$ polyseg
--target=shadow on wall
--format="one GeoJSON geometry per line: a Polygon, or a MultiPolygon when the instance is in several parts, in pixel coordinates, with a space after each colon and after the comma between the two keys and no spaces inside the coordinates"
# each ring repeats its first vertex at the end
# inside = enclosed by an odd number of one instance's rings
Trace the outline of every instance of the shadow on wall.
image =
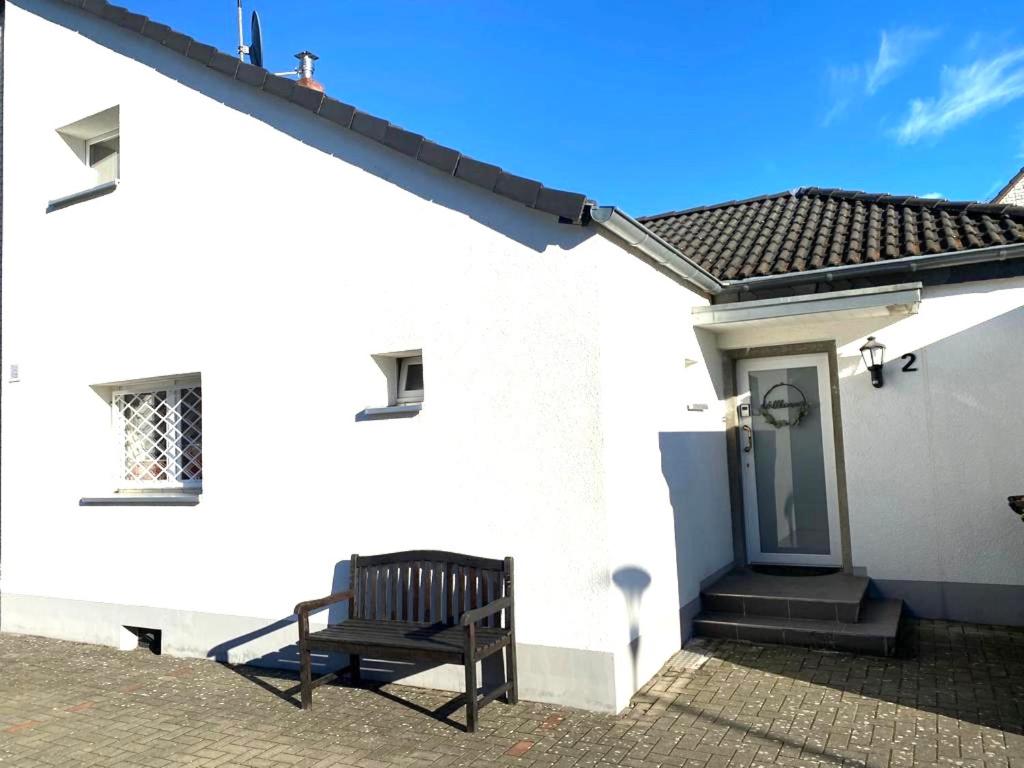
{"type": "Polygon", "coordinates": [[[681,603],[682,636],[685,641],[692,633],[692,619],[697,613],[696,603],[701,584],[733,563],[732,520],[729,493],[725,436],[723,431],[659,432],[659,443],[662,473],[668,488],[674,523],[678,586],[681,603]]]}
{"type": "MultiPolygon", "coordinates": [[[[307,145],[396,185],[421,198],[459,212],[539,253],[551,245],[570,249],[592,236],[593,231],[579,226],[558,224],[554,216],[528,210],[521,204],[490,194],[480,188],[450,177],[425,165],[277,97],[238,82],[139,35],[44,0],[24,0],[20,4],[32,13],[75,32],[111,50],[141,62],[162,74],[235,110],[249,115],[307,145]]],[[[349,223],[342,214],[335,222],[339,229],[349,223]]]]}
{"type": "Polygon", "coordinates": [[[638,661],[641,639],[639,621],[640,610],[643,594],[651,583],[651,576],[645,569],[635,566],[624,566],[615,570],[612,575],[612,580],[615,585],[623,594],[625,600],[629,625],[630,650],[632,671],[632,690],[638,690],[638,661]]]}

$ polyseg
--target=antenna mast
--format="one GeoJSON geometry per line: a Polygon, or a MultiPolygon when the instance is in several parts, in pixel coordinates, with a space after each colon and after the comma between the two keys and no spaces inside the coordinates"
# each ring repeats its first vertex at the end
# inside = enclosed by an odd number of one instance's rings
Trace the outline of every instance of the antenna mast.
{"type": "Polygon", "coordinates": [[[244,44],[243,19],[243,15],[242,0],[237,0],[237,12],[238,34],[239,43],[238,48],[238,53],[240,61],[244,61],[244,55],[249,53],[249,47],[244,44]]]}

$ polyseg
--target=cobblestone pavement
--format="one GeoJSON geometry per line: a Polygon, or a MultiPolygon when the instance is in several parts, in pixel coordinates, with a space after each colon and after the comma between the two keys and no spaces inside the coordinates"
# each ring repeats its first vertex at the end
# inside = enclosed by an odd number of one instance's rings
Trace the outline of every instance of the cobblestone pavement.
{"type": "Polygon", "coordinates": [[[291,676],[258,670],[16,635],[0,635],[0,765],[33,766],[317,766],[514,766],[602,767],[802,765],[873,766],[938,765],[1024,767],[1024,630],[929,622],[911,623],[901,656],[892,660],[713,640],[676,655],[618,717],[530,703],[510,707],[499,702],[482,709],[479,733],[467,735],[453,721],[464,722],[461,709],[447,721],[429,714],[451,701],[451,694],[393,685],[377,690],[328,684],[316,690],[314,711],[303,713],[278,694],[296,683],[291,676]]]}

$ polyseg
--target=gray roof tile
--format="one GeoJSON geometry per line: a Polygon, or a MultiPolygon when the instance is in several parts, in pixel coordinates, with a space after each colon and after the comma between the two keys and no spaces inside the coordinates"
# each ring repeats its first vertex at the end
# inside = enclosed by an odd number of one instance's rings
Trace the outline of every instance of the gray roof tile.
{"type": "Polygon", "coordinates": [[[269,73],[264,69],[245,62],[238,62],[238,68],[235,74],[236,79],[248,85],[258,87],[262,87],[269,73]]]}
{"type": "Polygon", "coordinates": [[[182,54],[186,54],[193,41],[191,37],[182,34],[171,29],[163,41],[163,45],[169,49],[182,54]]]}
{"type": "Polygon", "coordinates": [[[389,123],[385,120],[356,110],[351,125],[351,129],[363,135],[381,142],[386,134],[389,123]]]}
{"type": "Polygon", "coordinates": [[[320,110],[319,115],[345,128],[349,128],[351,124],[356,110],[352,106],[326,96],[320,110]]]}
{"type": "Polygon", "coordinates": [[[405,130],[390,124],[382,140],[384,144],[410,157],[415,158],[418,156],[419,150],[424,140],[422,135],[405,130]]]}
{"type": "Polygon", "coordinates": [[[144,26],[148,20],[147,16],[127,11],[120,21],[120,25],[134,32],[142,32],[144,26]]]}
{"type": "Polygon", "coordinates": [[[148,20],[142,30],[143,35],[159,43],[163,43],[166,38],[173,31],[166,25],[148,20]]]}
{"type": "Polygon", "coordinates": [[[587,198],[581,194],[565,191],[541,187],[538,192],[537,200],[535,205],[537,209],[571,221],[579,221],[582,217],[584,207],[587,203],[587,198]]]}
{"type": "Polygon", "coordinates": [[[425,139],[420,149],[419,160],[447,174],[454,174],[461,157],[460,153],[455,150],[425,139]]]}
{"type": "Polygon", "coordinates": [[[103,18],[116,24],[120,24],[122,19],[129,11],[125,8],[111,4],[107,4],[103,11],[103,18]]]}
{"type": "Polygon", "coordinates": [[[296,86],[291,93],[290,100],[296,104],[315,113],[319,110],[324,98],[324,92],[301,86],[296,86]]]}
{"type": "Polygon", "coordinates": [[[263,85],[263,90],[274,95],[282,98],[289,99],[293,90],[297,87],[295,82],[286,78],[268,73],[263,85]]]}
{"type": "Polygon", "coordinates": [[[498,176],[494,189],[496,193],[531,207],[535,206],[538,194],[542,186],[539,182],[504,172],[498,176]]]}
{"type": "Polygon", "coordinates": [[[455,176],[481,187],[489,191],[493,191],[499,175],[502,171],[499,167],[463,156],[459,161],[455,172],[455,176]]]}
{"type": "Polygon", "coordinates": [[[218,71],[234,77],[238,69],[240,62],[237,58],[221,52],[215,51],[209,62],[208,66],[218,71]]]}
{"type": "Polygon", "coordinates": [[[186,53],[188,57],[197,61],[203,64],[208,64],[211,60],[214,54],[217,53],[216,49],[206,44],[197,41],[193,41],[186,53]]]}

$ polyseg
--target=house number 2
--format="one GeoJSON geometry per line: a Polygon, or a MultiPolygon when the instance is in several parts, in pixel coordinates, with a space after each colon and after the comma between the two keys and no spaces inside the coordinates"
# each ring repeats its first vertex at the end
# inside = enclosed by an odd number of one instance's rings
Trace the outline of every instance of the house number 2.
{"type": "Polygon", "coordinates": [[[912,353],[903,354],[901,359],[905,360],[906,362],[902,369],[903,372],[915,372],[919,370],[915,365],[916,361],[916,355],[912,353]]]}

